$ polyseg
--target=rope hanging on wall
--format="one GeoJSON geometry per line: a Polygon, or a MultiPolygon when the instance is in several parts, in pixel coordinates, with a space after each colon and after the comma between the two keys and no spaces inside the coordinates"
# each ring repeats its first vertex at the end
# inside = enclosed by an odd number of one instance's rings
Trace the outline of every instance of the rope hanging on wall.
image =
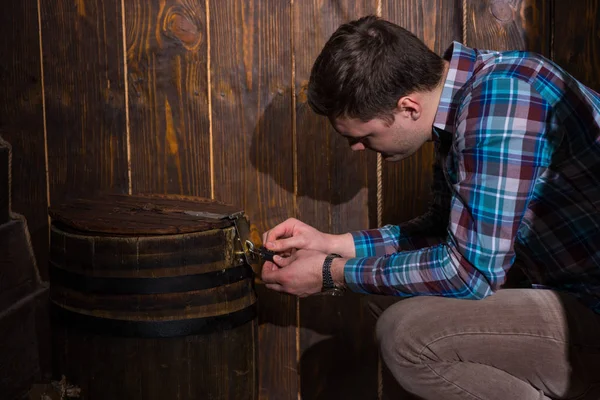
{"type": "Polygon", "coordinates": [[[380,227],[382,224],[382,207],[383,209],[382,200],[382,156],[378,152],[377,157],[377,227],[380,227]]]}
{"type": "Polygon", "coordinates": [[[466,29],[467,23],[467,0],[463,0],[462,5],[462,43],[463,45],[467,45],[467,27],[466,29]]]}
{"type": "MultiPolygon", "coordinates": [[[[377,165],[376,169],[377,183],[377,190],[376,194],[377,200],[377,227],[381,227],[382,223],[383,206],[383,202],[382,163],[382,156],[378,152],[377,157],[377,165]]],[[[467,45],[467,0],[462,0],[462,44],[467,45]]],[[[377,15],[381,17],[381,3],[379,0],[377,3],[377,15]]]]}
{"type": "MultiPolygon", "coordinates": [[[[383,186],[382,181],[382,158],[381,154],[377,153],[377,165],[376,169],[377,185],[376,191],[377,203],[377,227],[380,227],[382,224],[382,214],[383,210],[382,197],[382,190],[383,186]]],[[[381,18],[382,15],[382,0],[377,0],[376,7],[376,15],[381,18]]]]}
{"type": "MultiPolygon", "coordinates": [[[[377,228],[382,226],[383,198],[382,167],[382,156],[378,152],[377,157],[377,168],[376,172],[377,180],[377,191],[376,195],[377,199],[377,228]]],[[[462,44],[467,45],[467,0],[462,0],[462,44]]],[[[378,399],[382,399],[383,392],[382,369],[382,364],[380,358],[378,361],[378,399]]],[[[377,16],[381,17],[382,14],[381,9],[381,1],[377,0],[377,16]]]]}

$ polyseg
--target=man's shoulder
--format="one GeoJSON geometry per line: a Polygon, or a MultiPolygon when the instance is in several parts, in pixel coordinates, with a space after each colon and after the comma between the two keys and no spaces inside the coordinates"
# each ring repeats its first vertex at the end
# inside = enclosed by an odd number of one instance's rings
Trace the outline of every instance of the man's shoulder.
{"type": "Polygon", "coordinates": [[[482,52],[475,67],[471,81],[471,86],[476,86],[484,82],[488,82],[491,80],[509,79],[522,81],[531,85],[535,84],[538,77],[541,72],[549,72],[554,75],[559,75],[561,72],[557,65],[542,55],[534,52],[514,50],[501,52],[490,51],[482,52]]]}
{"type": "MultiPolygon", "coordinates": [[[[600,112],[600,95],[579,81],[559,65],[553,61],[538,53],[525,51],[507,51],[503,52],[484,52],[479,58],[471,79],[465,84],[463,100],[474,91],[483,91],[485,96],[494,96],[495,88],[501,86],[499,82],[503,82],[504,88],[508,86],[514,88],[513,92],[525,94],[546,103],[550,107],[556,107],[567,98],[571,103],[568,108],[573,108],[575,103],[586,103],[596,114],[600,112]]],[[[498,91],[501,96],[502,91],[498,91]]]]}

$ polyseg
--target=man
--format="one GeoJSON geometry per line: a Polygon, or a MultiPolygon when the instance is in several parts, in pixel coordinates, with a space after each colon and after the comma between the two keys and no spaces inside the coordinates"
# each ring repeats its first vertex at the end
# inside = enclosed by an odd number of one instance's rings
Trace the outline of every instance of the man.
{"type": "Polygon", "coordinates": [[[376,329],[383,359],[403,388],[425,399],[600,399],[600,96],[546,58],[526,52],[495,52],[475,50],[454,42],[442,59],[428,49],[420,40],[400,27],[372,16],[343,25],[332,35],[314,64],[308,88],[308,101],[314,111],[328,117],[336,131],[347,138],[352,150],[374,149],[390,161],[404,159],[430,139],[436,142],[432,207],[426,215],[401,225],[337,235],[326,234],[292,218],[264,233],[266,248],[289,255],[264,264],[262,277],[268,288],[301,296],[342,287],[358,292],[412,298],[394,303],[379,318],[376,329]],[[528,279],[518,288],[500,290],[510,269],[519,268],[528,279]]]}

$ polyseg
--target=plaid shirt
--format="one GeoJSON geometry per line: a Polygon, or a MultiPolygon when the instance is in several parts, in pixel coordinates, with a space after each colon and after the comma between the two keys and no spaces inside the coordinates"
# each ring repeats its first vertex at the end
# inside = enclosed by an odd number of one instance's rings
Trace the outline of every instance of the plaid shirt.
{"type": "Polygon", "coordinates": [[[344,272],[349,289],[359,292],[401,296],[434,295],[470,299],[481,299],[491,294],[504,284],[509,269],[517,264],[528,279],[528,286],[567,291],[575,294],[600,313],[600,95],[584,86],[553,62],[536,54],[516,51],[496,52],[472,49],[455,42],[444,54],[450,65],[433,127],[436,152],[432,203],[428,214],[398,226],[386,225],[380,229],[352,232],[357,256],[347,261],[344,272]]]}

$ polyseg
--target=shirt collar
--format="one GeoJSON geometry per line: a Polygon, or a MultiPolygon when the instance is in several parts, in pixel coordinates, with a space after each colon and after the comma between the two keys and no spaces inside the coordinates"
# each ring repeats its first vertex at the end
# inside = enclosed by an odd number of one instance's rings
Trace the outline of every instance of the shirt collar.
{"type": "Polygon", "coordinates": [[[454,41],[444,53],[443,58],[450,63],[447,75],[434,121],[433,127],[452,133],[452,135],[455,131],[454,123],[457,109],[459,103],[460,97],[459,93],[465,84],[473,74],[477,58],[477,52],[473,49],[466,46],[458,42],[454,41]]]}

